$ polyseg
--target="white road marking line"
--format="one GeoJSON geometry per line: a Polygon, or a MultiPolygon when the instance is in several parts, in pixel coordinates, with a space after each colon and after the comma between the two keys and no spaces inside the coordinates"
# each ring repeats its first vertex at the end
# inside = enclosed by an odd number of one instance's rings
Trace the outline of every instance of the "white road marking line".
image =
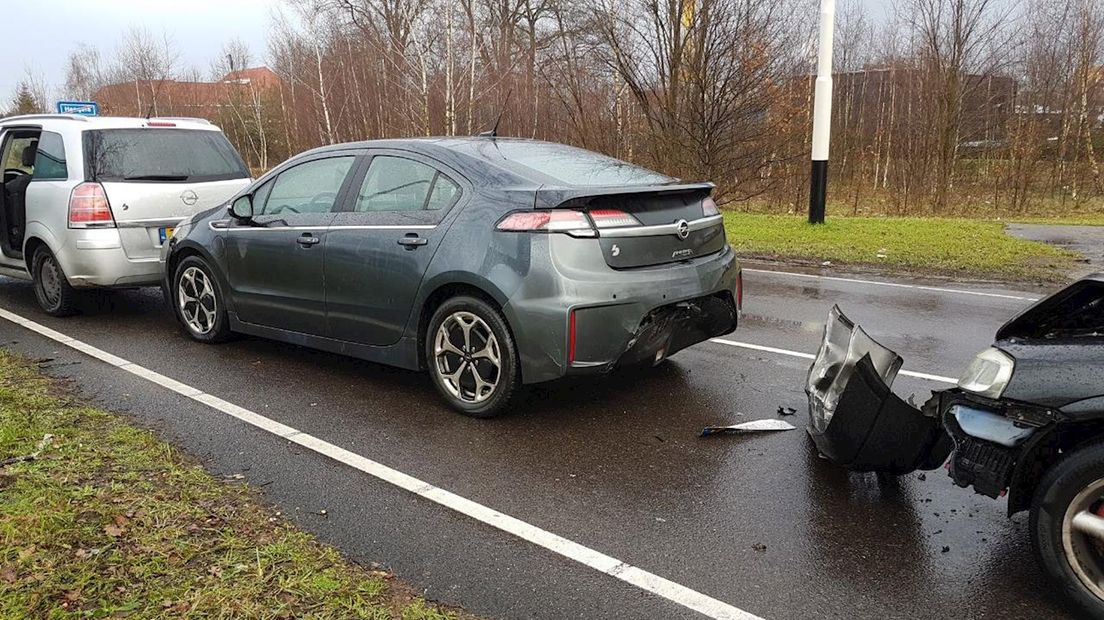
{"type": "Polygon", "coordinates": [[[774,274],[778,275],[853,283],[910,289],[932,291],[946,293],[970,295],[993,298],[1007,299],[1034,302],[1040,298],[1034,297],[958,289],[880,281],[868,280],[794,272],[758,269],[744,268],[743,273],[774,274]]]}
{"type": "Polygon", "coordinates": [[[763,620],[757,616],[704,594],[654,574],[478,503],[440,488],[313,436],[123,359],[1,308],[0,317],[132,374],[175,392],[239,420],[332,459],[478,521],[546,549],[708,617],[720,620],[763,620]]]}
{"type": "MultiPolygon", "coordinates": [[[[811,360],[815,359],[815,355],[796,351],[723,339],[716,338],[709,341],[714,343],[746,349],[799,358],[811,360]]],[[[949,377],[914,371],[906,370],[900,370],[898,375],[912,377],[937,382],[957,384],[957,379],[949,377]]]]}

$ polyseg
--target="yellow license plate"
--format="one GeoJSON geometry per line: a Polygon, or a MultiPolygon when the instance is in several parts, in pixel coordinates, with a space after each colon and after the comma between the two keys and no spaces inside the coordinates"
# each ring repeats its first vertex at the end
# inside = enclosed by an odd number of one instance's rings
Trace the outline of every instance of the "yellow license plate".
{"type": "Polygon", "coordinates": [[[174,231],[174,227],[160,227],[159,230],[159,239],[161,244],[164,244],[168,240],[172,238],[174,231]]]}

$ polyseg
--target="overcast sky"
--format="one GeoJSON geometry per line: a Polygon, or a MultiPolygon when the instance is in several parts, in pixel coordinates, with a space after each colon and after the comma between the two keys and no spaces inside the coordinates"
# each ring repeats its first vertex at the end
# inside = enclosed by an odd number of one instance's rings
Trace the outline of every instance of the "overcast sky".
{"type": "MultiPolygon", "coordinates": [[[[68,55],[80,42],[94,45],[108,58],[126,30],[133,25],[144,27],[157,37],[167,33],[181,55],[179,62],[181,68],[197,68],[204,77],[225,42],[236,37],[250,45],[255,64],[263,64],[266,54],[266,33],[273,11],[282,4],[279,0],[7,0],[0,43],[0,108],[6,107],[16,87],[29,71],[44,78],[51,87],[49,97],[56,97],[65,80],[65,67],[68,55]]],[[[861,0],[873,16],[883,16],[888,0],[861,0]]]]}
{"type": "Polygon", "coordinates": [[[55,88],[64,84],[66,62],[70,51],[81,42],[97,46],[103,55],[108,56],[131,25],[144,27],[157,37],[167,33],[181,55],[179,63],[182,67],[196,67],[206,77],[211,63],[225,42],[237,36],[250,46],[256,63],[262,62],[266,52],[266,31],[270,23],[270,12],[281,3],[271,0],[7,0],[0,35],[0,108],[6,107],[15,88],[29,70],[41,75],[55,88]]]}

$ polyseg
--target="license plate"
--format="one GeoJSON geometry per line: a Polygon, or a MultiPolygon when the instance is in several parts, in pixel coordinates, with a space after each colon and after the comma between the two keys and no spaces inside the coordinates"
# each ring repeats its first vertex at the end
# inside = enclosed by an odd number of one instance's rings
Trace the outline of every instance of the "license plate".
{"type": "Polygon", "coordinates": [[[159,240],[162,245],[169,239],[173,236],[174,231],[174,227],[160,227],[159,230],[159,240]]]}

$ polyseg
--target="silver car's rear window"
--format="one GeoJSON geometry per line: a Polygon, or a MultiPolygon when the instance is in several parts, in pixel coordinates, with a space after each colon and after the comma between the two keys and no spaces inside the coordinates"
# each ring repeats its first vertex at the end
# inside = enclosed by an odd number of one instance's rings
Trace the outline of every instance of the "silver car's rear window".
{"type": "Polygon", "coordinates": [[[202,182],[246,178],[250,175],[239,155],[222,133],[217,131],[170,128],[129,128],[87,131],[83,136],[89,180],[99,181],[170,182],[202,182]]]}

